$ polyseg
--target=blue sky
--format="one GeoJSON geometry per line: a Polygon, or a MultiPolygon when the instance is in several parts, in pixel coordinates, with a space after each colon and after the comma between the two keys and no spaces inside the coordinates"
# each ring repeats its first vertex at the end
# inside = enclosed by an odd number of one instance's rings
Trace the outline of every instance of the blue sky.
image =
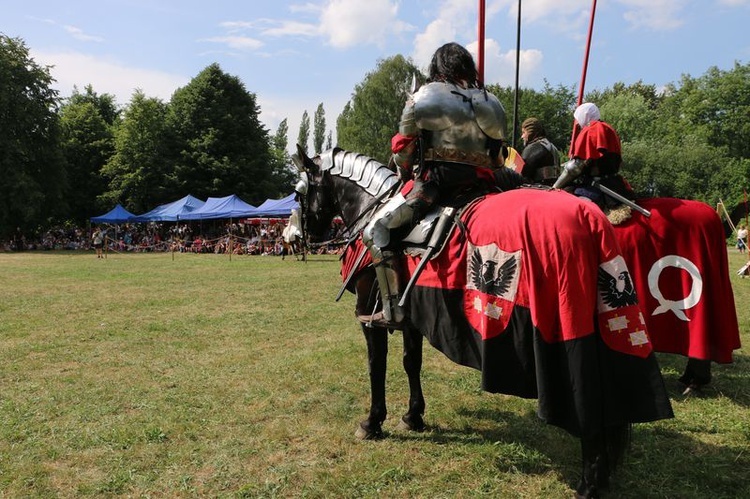
{"type": "MultiPolygon", "coordinates": [[[[215,61],[227,73],[238,76],[249,90],[257,95],[263,122],[272,134],[282,119],[288,118],[290,147],[296,141],[302,112],[313,115],[319,103],[325,105],[327,128],[335,130],[335,120],[359,82],[375,68],[378,60],[399,54],[412,58],[417,65],[425,68],[434,49],[447,41],[457,41],[472,49],[476,48],[478,0],[108,0],[1,0],[0,33],[23,39],[37,63],[50,66],[61,96],[69,96],[73,88],[91,84],[96,92],[113,94],[120,105],[126,105],[137,87],[147,95],[168,101],[172,93],[215,61]]],[[[713,66],[729,70],[735,62],[750,62],[750,0],[599,0],[585,89],[606,88],[617,82],[632,83],[639,80],[659,86],[678,82],[683,74],[699,77],[713,66]]],[[[592,0],[522,0],[520,81],[522,86],[540,89],[546,79],[550,84],[577,85],[580,79],[592,0]]],[[[514,84],[517,0],[486,0],[486,83],[514,84]]]]}

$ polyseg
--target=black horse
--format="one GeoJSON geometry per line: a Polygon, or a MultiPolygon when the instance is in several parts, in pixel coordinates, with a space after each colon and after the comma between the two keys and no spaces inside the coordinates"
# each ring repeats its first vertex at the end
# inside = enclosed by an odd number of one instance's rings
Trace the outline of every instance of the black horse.
{"type": "MultiPolygon", "coordinates": [[[[425,405],[420,382],[422,336],[454,362],[481,370],[483,390],[539,399],[538,417],[563,429],[582,440],[583,472],[575,493],[581,497],[595,497],[607,486],[611,471],[626,451],[632,423],[673,417],[670,403],[647,335],[611,225],[596,207],[559,191],[525,189],[490,195],[461,214],[460,230],[453,230],[446,249],[426,265],[408,299],[409,320],[404,328],[404,365],[410,384],[409,408],[399,426],[419,432],[425,428],[423,417],[425,405]]],[[[336,150],[309,159],[299,147],[296,160],[303,173],[305,192],[300,198],[304,229],[311,240],[324,238],[334,215],[338,214],[356,235],[385,197],[401,187],[396,175],[381,164],[357,154],[336,150]]],[[[358,438],[380,438],[386,414],[385,383],[388,331],[362,326],[367,342],[371,389],[370,416],[358,425],[358,438]]],[[[371,313],[377,301],[376,280],[361,244],[354,244],[344,253],[345,275],[355,276],[346,285],[356,293],[357,313],[371,313]]],[[[414,271],[419,258],[406,256],[408,271],[414,271]]]]}

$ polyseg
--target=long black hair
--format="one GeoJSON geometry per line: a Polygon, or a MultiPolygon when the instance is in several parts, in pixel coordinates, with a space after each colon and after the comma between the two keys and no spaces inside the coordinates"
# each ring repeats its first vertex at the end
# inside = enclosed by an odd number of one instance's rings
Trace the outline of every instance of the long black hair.
{"type": "Polygon", "coordinates": [[[453,41],[438,48],[434,54],[428,69],[428,81],[441,81],[460,85],[463,80],[467,83],[468,87],[481,88],[481,84],[478,80],[478,72],[473,58],[467,49],[453,41]]]}

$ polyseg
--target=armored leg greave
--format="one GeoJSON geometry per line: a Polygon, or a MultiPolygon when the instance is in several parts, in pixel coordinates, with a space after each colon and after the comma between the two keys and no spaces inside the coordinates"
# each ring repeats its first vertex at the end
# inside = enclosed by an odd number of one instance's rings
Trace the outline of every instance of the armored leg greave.
{"type": "Polygon", "coordinates": [[[383,318],[386,323],[398,324],[403,322],[405,315],[403,308],[398,305],[402,288],[400,280],[402,274],[400,270],[401,265],[400,256],[390,251],[381,252],[382,260],[375,264],[375,270],[383,306],[383,318]]]}
{"type": "Polygon", "coordinates": [[[400,280],[401,272],[400,268],[402,263],[398,255],[392,251],[382,249],[390,244],[390,230],[407,224],[411,222],[414,210],[406,201],[403,196],[399,194],[387,202],[375,215],[363,232],[363,241],[368,248],[372,256],[383,305],[383,318],[385,323],[396,324],[403,322],[405,314],[402,308],[398,306],[401,289],[400,280]]]}

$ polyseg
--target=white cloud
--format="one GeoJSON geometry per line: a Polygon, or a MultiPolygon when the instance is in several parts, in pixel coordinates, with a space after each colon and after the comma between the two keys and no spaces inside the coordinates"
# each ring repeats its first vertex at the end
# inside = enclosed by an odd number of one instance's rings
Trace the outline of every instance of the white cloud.
{"type": "Polygon", "coordinates": [[[90,83],[97,94],[107,93],[114,96],[120,105],[128,104],[135,89],[141,89],[147,97],[156,97],[166,101],[170,99],[173,92],[178,88],[187,84],[191,78],[159,71],[130,67],[117,61],[107,60],[76,52],[49,52],[31,50],[33,59],[42,65],[51,66],[50,72],[56,82],[51,85],[58,90],[63,97],[70,96],[75,85],[81,90],[90,83]]]}
{"type": "Polygon", "coordinates": [[[332,46],[339,48],[346,48],[361,44],[383,45],[388,36],[396,35],[412,29],[410,25],[398,20],[398,3],[387,0],[329,0],[325,6],[320,17],[320,31],[332,46]]]}
{"type": "Polygon", "coordinates": [[[264,36],[314,36],[320,34],[319,28],[314,24],[288,20],[277,20],[265,18],[261,18],[253,21],[229,21],[220,23],[220,27],[224,28],[230,33],[238,33],[244,31],[255,31],[264,36]]]}
{"type": "Polygon", "coordinates": [[[261,31],[261,35],[278,37],[283,36],[315,36],[320,33],[320,29],[314,24],[291,21],[280,21],[276,26],[266,28],[261,31]]]}
{"type": "Polygon", "coordinates": [[[436,49],[446,43],[453,41],[457,39],[456,29],[449,19],[437,19],[429,24],[424,31],[415,37],[414,46],[414,50],[412,57],[416,65],[423,69],[427,68],[436,49]]]}
{"type": "MultiPolygon", "coordinates": [[[[485,84],[498,84],[504,86],[515,86],[516,52],[514,48],[503,53],[498,42],[492,39],[485,39],[485,84]]],[[[519,86],[530,86],[540,70],[543,60],[543,55],[541,51],[534,49],[520,50],[519,77],[519,86]]],[[[471,53],[477,61],[478,44],[474,42],[466,46],[471,53]]]]}
{"type": "MultiPolygon", "coordinates": [[[[415,37],[413,59],[419,67],[426,69],[435,50],[445,43],[465,39],[471,41],[465,45],[477,61],[478,48],[476,26],[476,0],[444,0],[435,10],[437,18],[428,24],[424,31],[415,37]]],[[[498,42],[491,38],[485,38],[485,82],[511,86],[515,81],[515,49],[503,53],[498,42]]],[[[540,68],[543,58],[541,51],[535,49],[521,50],[521,61],[519,78],[523,83],[533,79],[540,68]]],[[[497,0],[489,4],[486,13],[488,23],[491,16],[507,8],[517,16],[517,0],[497,0]]],[[[556,6],[576,3],[569,0],[527,0],[527,2],[544,7],[556,6]]],[[[526,13],[525,1],[522,13],[526,13]]]]}
{"type": "MultiPolygon", "coordinates": [[[[291,5],[290,10],[293,14],[311,14],[317,17],[317,23],[285,19],[281,20],[264,18],[260,18],[253,21],[230,21],[219,24],[232,35],[244,31],[252,31],[257,33],[259,37],[283,37],[287,36],[320,37],[336,48],[347,48],[362,44],[382,45],[388,38],[415,29],[410,25],[398,19],[398,3],[390,0],[327,0],[324,5],[305,4],[291,5]]],[[[207,38],[202,40],[229,44],[236,36],[207,38]]],[[[249,43],[242,48],[249,49],[259,48],[249,43]]],[[[236,49],[241,47],[229,45],[236,49]]]]}
{"type": "MultiPolygon", "coordinates": [[[[522,7],[522,17],[524,23],[543,22],[549,24],[551,29],[557,32],[575,34],[572,38],[580,38],[581,27],[588,24],[592,5],[590,0],[524,0],[522,7]]],[[[681,0],[616,0],[624,9],[623,17],[633,28],[642,28],[654,30],[671,30],[681,26],[683,22],[680,15],[685,2],[681,0]]],[[[517,2],[513,0],[497,0],[495,8],[508,7],[508,16],[517,17],[517,2]]],[[[749,4],[750,0],[716,0],[727,5],[749,4]]],[[[597,17],[602,8],[612,7],[607,5],[597,7],[597,17]]]]}
{"type": "Polygon", "coordinates": [[[259,23],[269,22],[269,20],[264,19],[260,19],[254,22],[242,21],[228,21],[222,22],[218,25],[231,33],[247,29],[252,29],[256,27],[259,23]]]}
{"type": "Polygon", "coordinates": [[[617,0],[626,8],[623,18],[635,28],[645,28],[659,31],[675,29],[683,25],[683,21],[678,17],[684,4],[679,0],[663,0],[659,1],[651,0],[617,0]]]}
{"type": "Polygon", "coordinates": [[[476,39],[476,0],[443,0],[434,10],[437,14],[436,19],[428,24],[424,31],[415,36],[413,58],[418,67],[427,68],[435,50],[447,42],[458,41],[467,37],[471,40],[476,39]]]}
{"type": "Polygon", "coordinates": [[[293,4],[289,6],[290,12],[295,13],[319,13],[321,10],[321,6],[309,2],[304,4],[293,4]]]}
{"type": "Polygon", "coordinates": [[[244,51],[248,50],[252,51],[260,48],[265,44],[261,41],[253,38],[242,36],[222,36],[218,37],[214,37],[201,39],[198,41],[202,41],[221,44],[226,46],[232,49],[244,51]]]}
{"type": "Polygon", "coordinates": [[[74,26],[67,25],[63,26],[64,30],[70,34],[76,39],[80,41],[86,41],[101,42],[104,40],[102,37],[91,35],[84,33],[82,29],[76,27],[74,26]]]}
{"type": "MultiPolygon", "coordinates": [[[[571,18],[577,18],[581,11],[590,12],[591,0],[525,0],[522,4],[522,17],[524,22],[534,22],[543,19],[556,22],[568,26],[571,18]]],[[[517,16],[516,3],[514,1],[509,14],[515,17],[517,16]]]]}
{"type": "Polygon", "coordinates": [[[38,18],[33,16],[29,16],[29,19],[57,27],[61,27],[66,32],[71,35],[74,39],[85,42],[100,42],[105,41],[103,37],[86,34],[83,29],[72,25],[63,25],[53,19],[47,18],[38,18]]]}

